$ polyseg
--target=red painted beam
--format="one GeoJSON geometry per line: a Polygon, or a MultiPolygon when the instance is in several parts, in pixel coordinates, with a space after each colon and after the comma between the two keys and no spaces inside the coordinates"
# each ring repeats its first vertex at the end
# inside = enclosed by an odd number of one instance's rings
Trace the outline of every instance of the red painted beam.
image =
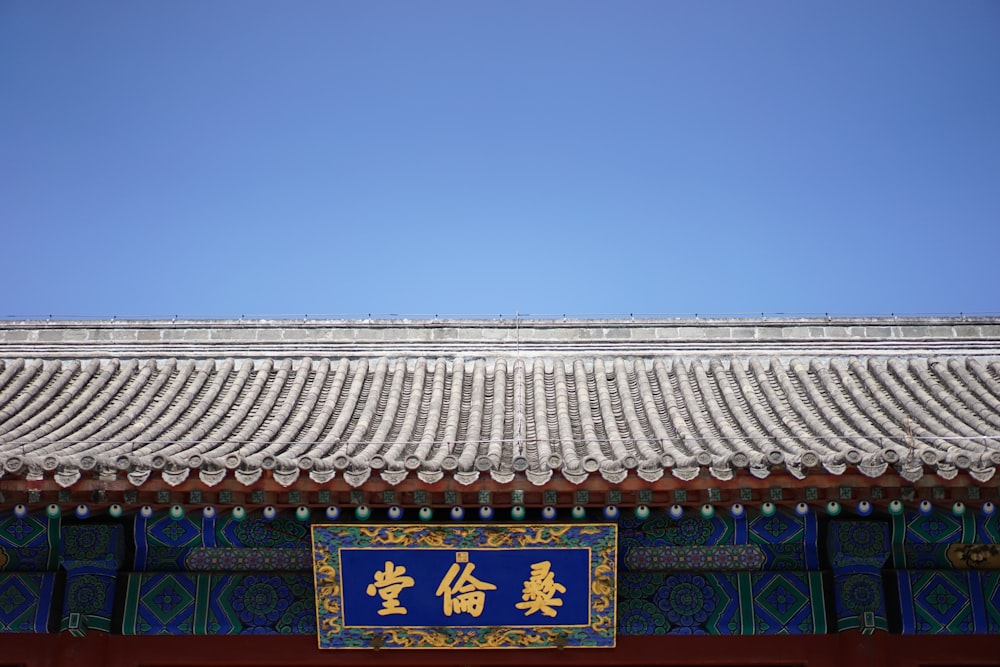
{"type": "Polygon", "coordinates": [[[23,665],[27,667],[196,667],[304,667],[318,665],[344,667],[429,667],[433,665],[477,666],[490,667],[503,665],[569,667],[679,666],[683,665],[759,667],[766,665],[813,667],[865,666],[912,667],[951,665],[983,666],[1000,664],[1000,636],[903,636],[878,633],[867,637],[858,634],[781,636],[620,637],[616,649],[436,650],[318,650],[313,636],[263,636],[127,637],[92,633],[82,639],[65,635],[0,635],[0,665],[23,665]]]}

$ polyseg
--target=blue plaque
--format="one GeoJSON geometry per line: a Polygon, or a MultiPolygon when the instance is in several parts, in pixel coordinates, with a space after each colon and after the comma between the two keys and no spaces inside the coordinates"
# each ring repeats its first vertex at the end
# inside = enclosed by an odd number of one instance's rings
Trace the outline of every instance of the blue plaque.
{"type": "Polygon", "coordinates": [[[319,648],[474,648],[514,648],[614,647],[615,643],[615,577],[617,530],[615,524],[438,526],[436,525],[314,525],[312,533],[316,582],[319,648]]]}

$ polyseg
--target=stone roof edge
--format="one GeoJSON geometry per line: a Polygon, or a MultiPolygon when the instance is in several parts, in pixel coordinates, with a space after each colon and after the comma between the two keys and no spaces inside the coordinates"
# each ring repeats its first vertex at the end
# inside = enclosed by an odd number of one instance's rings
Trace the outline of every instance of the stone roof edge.
{"type": "Polygon", "coordinates": [[[654,356],[667,354],[686,357],[749,356],[997,355],[1000,351],[1000,318],[920,318],[651,320],[245,320],[17,321],[0,322],[0,358],[30,357],[43,358],[121,357],[148,358],[183,357],[189,358],[344,357],[459,357],[654,356]]]}

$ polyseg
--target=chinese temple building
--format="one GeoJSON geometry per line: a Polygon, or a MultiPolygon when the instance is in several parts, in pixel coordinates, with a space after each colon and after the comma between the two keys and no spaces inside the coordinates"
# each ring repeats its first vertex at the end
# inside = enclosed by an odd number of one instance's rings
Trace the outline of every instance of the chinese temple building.
{"type": "Polygon", "coordinates": [[[389,665],[1000,665],[1000,530],[997,513],[1000,455],[1000,318],[590,320],[9,321],[0,323],[0,666],[389,665]]]}

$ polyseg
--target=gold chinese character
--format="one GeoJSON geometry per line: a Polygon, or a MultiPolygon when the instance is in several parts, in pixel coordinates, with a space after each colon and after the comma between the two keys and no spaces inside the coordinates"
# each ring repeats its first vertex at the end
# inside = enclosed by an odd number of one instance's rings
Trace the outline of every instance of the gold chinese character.
{"type": "Polygon", "coordinates": [[[436,591],[436,596],[443,596],[443,611],[446,616],[450,616],[454,613],[467,613],[474,617],[479,617],[483,611],[485,604],[485,590],[496,590],[496,585],[482,581],[472,576],[475,565],[468,561],[468,552],[457,552],[456,557],[456,563],[452,564],[436,591]],[[465,563],[464,570],[460,567],[459,563],[465,563]],[[455,581],[460,569],[462,569],[461,575],[455,581]]]}
{"type": "Polygon", "coordinates": [[[546,616],[555,617],[557,613],[552,607],[562,606],[564,601],[554,596],[558,593],[566,593],[566,588],[554,580],[554,575],[550,570],[551,563],[547,561],[543,561],[532,564],[530,580],[524,581],[522,601],[514,606],[519,609],[525,609],[525,617],[540,610],[546,616]]]}
{"type": "Polygon", "coordinates": [[[405,576],[406,569],[403,565],[396,567],[392,561],[386,561],[384,571],[377,571],[374,575],[374,583],[368,585],[366,591],[369,596],[379,595],[382,599],[382,608],[377,613],[382,616],[393,614],[407,614],[407,609],[401,606],[398,597],[402,589],[415,586],[413,577],[405,576]]]}

